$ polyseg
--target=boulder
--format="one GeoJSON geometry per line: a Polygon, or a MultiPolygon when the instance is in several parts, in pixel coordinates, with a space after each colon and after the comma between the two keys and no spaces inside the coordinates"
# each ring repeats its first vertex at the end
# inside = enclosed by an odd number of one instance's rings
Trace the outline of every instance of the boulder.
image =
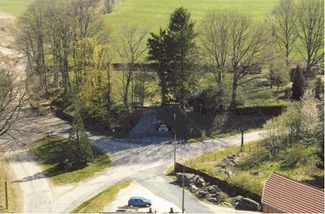
{"type": "Polygon", "coordinates": [[[195,185],[199,187],[200,188],[205,187],[206,184],[203,178],[201,176],[200,179],[199,177],[195,183],[195,185]]]}
{"type": "Polygon", "coordinates": [[[231,204],[231,205],[235,207],[241,200],[242,202],[242,200],[244,197],[240,195],[237,196],[233,198],[232,197],[231,204]]]}
{"type": "MultiPolygon", "coordinates": [[[[191,183],[193,183],[193,178],[195,175],[191,173],[184,173],[184,182],[185,186],[190,186],[191,183]]],[[[183,173],[179,172],[177,173],[176,174],[176,179],[177,179],[176,181],[181,184],[182,184],[183,180],[183,173]]]]}
{"type": "Polygon", "coordinates": [[[182,182],[183,177],[183,173],[179,172],[177,172],[176,175],[176,182],[178,183],[182,182]]]}
{"type": "Polygon", "coordinates": [[[216,194],[221,192],[221,190],[219,189],[217,185],[213,185],[211,186],[207,186],[209,187],[205,188],[205,190],[212,194],[216,194]]]}
{"type": "Polygon", "coordinates": [[[207,198],[206,198],[209,202],[217,204],[219,203],[218,199],[213,197],[209,197],[207,198]]]}
{"type": "Polygon", "coordinates": [[[193,193],[199,190],[198,186],[197,188],[192,182],[189,186],[189,190],[193,193]]]}
{"type": "Polygon", "coordinates": [[[206,198],[209,194],[207,191],[201,190],[200,190],[197,195],[199,198],[206,198]]]}
{"type": "Polygon", "coordinates": [[[236,196],[232,201],[232,205],[235,206],[235,209],[240,210],[258,211],[262,210],[260,204],[252,199],[241,196],[236,196]]]}

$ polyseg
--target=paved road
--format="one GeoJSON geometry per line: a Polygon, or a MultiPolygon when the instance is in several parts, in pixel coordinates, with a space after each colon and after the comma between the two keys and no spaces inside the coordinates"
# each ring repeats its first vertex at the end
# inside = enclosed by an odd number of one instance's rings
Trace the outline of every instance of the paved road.
{"type": "MultiPolygon", "coordinates": [[[[92,145],[109,154],[113,161],[112,166],[107,170],[86,181],[74,184],[59,187],[51,185],[43,175],[41,170],[36,163],[31,157],[27,149],[29,144],[43,137],[49,133],[67,137],[69,132],[69,124],[53,116],[28,116],[15,125],[26,131],[20,133],[16,133],[16,140],[0,140],[0,148],[7,151],[6,153],[7,159],[16,175],[16,179],[13,184],[19,184],[23,192],[24,204],[24,212],[32,213],[35,212],[43,212],[52,213],[69,212],[81,203],[100,192],[106,188],[122,180],[134,180],[151,191],[156,195],[172,203],[180,206],[181,202],[181,188],[175,185],[166,177],[164,172],[168,166],[172,165],[174,156],[174,145],[167,142],[152,142],[151,144],[152,139],[133,140],[127,139],[116,139],[93,134],[89,134],[92,145]]],[[[240,135],[192,144],[182,144],[177,146],[177,159],[179,160],[208,151],[240,143],[240,135]]],[[[186,210],[198,213],[216,212],[209,206],[203,204],[190,195],[186,194],[185,198],[186,210]]],[[[247,141],[259,139],[259,132],[245,134],[245,140],[247,141]]]]}

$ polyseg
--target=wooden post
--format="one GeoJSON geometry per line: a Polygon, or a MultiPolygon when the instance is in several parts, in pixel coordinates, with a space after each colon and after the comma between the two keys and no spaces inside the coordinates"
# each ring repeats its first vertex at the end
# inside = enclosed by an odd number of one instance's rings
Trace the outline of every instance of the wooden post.
{"type": "Polygon", "coordinates": [[[240,129],[241,133],[241,147],[240,151],[243,152],[244,140],[244,129],[242,128],[240,129]]]}
{"type": "Polygon", "coordinates": [[[176,138],[176,132],[175,130],[174,137],[174,173],[176,173],[176,149],[177,145],[176,138]]]}
{"type": "Polygon", "coordinates": [[[7,183],[7,179],[5,179],[5,196],[6,206],[6,210],[8,210],[8,194],[7,183]]]}

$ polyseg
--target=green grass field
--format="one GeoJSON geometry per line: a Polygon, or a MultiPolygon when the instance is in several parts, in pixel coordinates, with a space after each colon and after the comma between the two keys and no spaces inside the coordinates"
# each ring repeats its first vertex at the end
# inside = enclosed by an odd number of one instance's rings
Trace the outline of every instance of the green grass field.
{"type": "Polygon", "coordinates": [[[207,153],[187,161],[186,165],[204,172],[215,177],[217,177],[261,195],[263,190],[264,183],[272,171],[282,174],[293,179],[303,181],[308,183],[312,183],[317,186],[322,185],[318,183],[314,183],[313,179],[324,176],[324,171],[316,167],[315,147],[312,146],[307,148],[303,144],[298,144],[288,148],[279,151],[276,157],[272,158],[269,156],[269,152],[263,147],[261,142],[251,142],[253,143],[246,144],[244,148],[244,152],[240,152],[240,146],[233,146],[223,149],[207,153]],[[232,174],[229,178],[226,174],[221,173],[216,166],[222,162],[221,160],[226,157],[239,153],[239,157],[234,161],[238,163],[234,166],[227,166],[226,170],[232,170],[232,174]],[[250,174],[254,172],[259,172],[258,176],[250,174]]]}
{"type": "Polygon", "coordinates": [[[90,165],[84,168],[77,170],[58,170],[57,165],[65,160],[65,145],[67,140],[60,138],[56,136],[47,137],[39,141],[33,145],[32,152],[37,158],[41,164],[45,175],[51,179],[55,184],[61,185],[78,182],[88,178],[92,176],[97,172],[101,171],[108,167],[109,167],[110,161],[107,155],[94,151],[94,156],[93,160],[90,165]]]}
{"type": "Polygon", "coordinates": [[[6,12],[17,17],[21,15],[25,10],[29,4],[33,2],[35,0],[1,0],[0,3],[0,12],[6,12]]]}
{"type": "Polygon", "coordinates": [[[125,0],[116,6],[111,14],[105,15],[113,30],[119,30],[123,24],[134,24],[151,32],[158,32],[160,27],[164,28],[167,26],[170,14],[178,7],[186,7],[192,16],[192,19],[196,21],[197,25],[208,12],[216,10],[217,11],[236,10],[246,12],[252,15],[255,20],[262,20],[271,10],[278,0],[206,0],[202,1],[192,0],[125,0]]]}

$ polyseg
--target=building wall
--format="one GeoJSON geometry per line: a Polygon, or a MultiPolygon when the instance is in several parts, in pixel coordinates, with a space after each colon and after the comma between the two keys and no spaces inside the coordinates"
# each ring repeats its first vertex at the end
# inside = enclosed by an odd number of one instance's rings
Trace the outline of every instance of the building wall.
{"type": "Polygon", "coordinates": [[[263,206],[263,213],[279,213],[279,211],[264,205],[263,206]]]}

